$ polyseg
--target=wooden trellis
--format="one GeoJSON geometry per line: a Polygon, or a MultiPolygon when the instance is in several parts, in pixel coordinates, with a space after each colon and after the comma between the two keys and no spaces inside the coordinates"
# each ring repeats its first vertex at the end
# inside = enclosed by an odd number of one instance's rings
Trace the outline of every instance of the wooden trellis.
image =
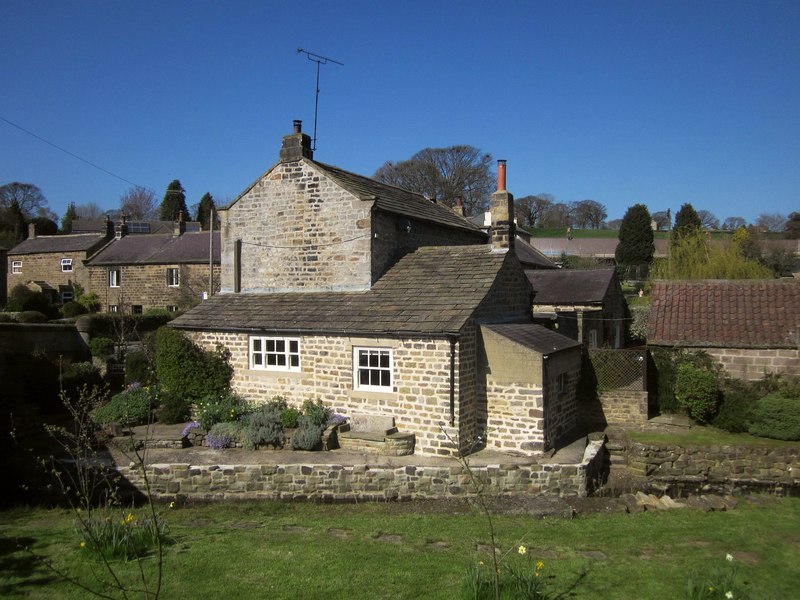
{"type": "Polygon", "coordinates": [[[597,382],[598,391],[621,390],[641,391],[647,389],[647,351],[643,349],[620,350],[604,349],[589,349],[589,356],[597,382]]]}

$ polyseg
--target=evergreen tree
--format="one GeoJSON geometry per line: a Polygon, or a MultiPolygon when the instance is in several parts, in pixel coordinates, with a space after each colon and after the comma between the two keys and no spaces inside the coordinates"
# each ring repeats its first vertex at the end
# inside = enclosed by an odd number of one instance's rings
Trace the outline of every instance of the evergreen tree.
{"type": "Polygon", "coordinates": [[[786,235],[787,239],[800,239],[800,212],[794,212],[790,214],[785,227],[786,235]]]}
{"type": "MultiPolygon", "coordinates": [[[[198,205],[197,212],[195,220],[201,223],[202,230],[208,231],[210,229],[209,224],[212,211],[216,212],[216,207],[213,198],[210,193],[206,192],[202,197],[198,205]]],[[[216,220],[216,214],[214,218],[213,228],[217,230],[218,226],[216,220]]]]}
{"type": "Polygon", "coordinates": [[[176,221],[180,212],[183,212],[184,220],[189,220],[189,212],[186,203],[185,196],[185,192],[179,180],[175,179],[170,183],[160,206],[160,219],[163,221],[176,221]]]}
{"type": "Polygon", "coordinates": [[[619,242],[615,251],[615,256],[617,264],[623,267],[640,265],[652,263],[655,250],[654,241],[654,236],[651,226],[651,218],[647,207],[641,203],[628,208],[623,218],[619,232],[619,242]]]}
{"type": "Polygon", "coordinates": [[[685,235],[700,230],[702,225],[700,217],[691,204],[687,203],[681,206],[675,217],[675,224],[673,230],[680,235],[685,235]]]}
{"type": "Polygon", "coordinates": [[[75,202],[70,202],[65,213],[62,217],[61,222],[61,229],[62,233],[67,234],[72,232],[72,221],[78,218],[75,202]]]}

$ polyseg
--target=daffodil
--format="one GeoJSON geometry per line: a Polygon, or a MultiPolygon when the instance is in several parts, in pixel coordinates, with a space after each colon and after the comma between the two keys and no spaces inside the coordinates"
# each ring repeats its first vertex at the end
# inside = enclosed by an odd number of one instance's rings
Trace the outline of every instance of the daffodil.
{"type": "Polygon", "coordinates": [[[132,513],[128,513],[126,517],[124,518],[122,522],[124,525],[128,525],[134,521],[135,517],[132,513]]]}
{"type": "Polygon", "coordinates": [[[541,569],[544,567],[544,563],[542,561],[538,561],[536,564],[536,570],[541,569]]]}
{"type": "Polygon", "coordinates": [[[169,507],[170,509],[174,508],[175,504],[174,500],[169,503],[169,507]]]}
{"type": "Polygon", "coordinates": [[[520,545],[518,548],[518,553],[521,555],[525,555],[527,551],[527,549],[524,545],[520,545]]]}
{"type": "Polygon", "coordinates": [[[85,541],[81,541],[79,545],[81,549],[86,547],[86,543],[85,541]]]}
{"type": "Polygon", "coordinates": [[[733,556],[729,553],[727,553],[725,559],[726,557],[726,561],[731,562],[733,561],[733,556]]]}
{"type": "Polygon", "coordinates": [[[729,599],[733,599],[734,597],[734,595],[732,591],[729,591],[725,593],[725,598],[729,599]]]}

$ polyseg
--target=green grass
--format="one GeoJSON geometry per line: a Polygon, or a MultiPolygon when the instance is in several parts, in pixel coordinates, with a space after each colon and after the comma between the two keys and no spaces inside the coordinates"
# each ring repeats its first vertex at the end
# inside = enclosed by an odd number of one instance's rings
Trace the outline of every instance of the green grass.
{"type": "Polygon", "coordinates": [[[778,448],[783,447],[790,448],[799,446],[797,442],[790,442],[755,436],[744,433],[732,433],[712,427],[704,426],[696,426],[672,432],[644,431],[630,431],[628,435],[631,440],[646,444],[717,446],[730,446],[778,448]]]}
{"type": "MultiPolygon", "coordinates": [[[[363,504],[359,505],[265,504],[221,504],[164,511],[177,544],[166,549],[163,598],[205,597],[298,599],[411,598],[451,599],[457,596],[467,568],[486,558],[476,547],[476,542],[489,543],[484,522],[478,513],[431,514],[412,505],[363,504]],[[382,533],[399,537],[381,539],[382,533]]],[[[544,561],[543,574],[555,591],[565,591],[577,582],[569,598],[681,598],[691,574],[723,562],[727,552],[734,556],[755,597],[794,598],[800,571],[800,499],[761,498],[756,502],[741,501],[739,508],[725,513],[676,510],[660,513],[584,515],[574,519],[535,519],[522,515],[497,515],[497,532],[504,549],[528,544],[530,558],[544,561]]],[[[0,596],[57,599],[86,598],[86,593],[56,580],[48,571],[16,550],[13,540],[18,537],[68,571],[88,578],[97,564],[80,551],[70,513],[61,510],[17,509],[3,513],[0,596]]],[[[117,563],[133,573],[134,563],[117,563]]]]}

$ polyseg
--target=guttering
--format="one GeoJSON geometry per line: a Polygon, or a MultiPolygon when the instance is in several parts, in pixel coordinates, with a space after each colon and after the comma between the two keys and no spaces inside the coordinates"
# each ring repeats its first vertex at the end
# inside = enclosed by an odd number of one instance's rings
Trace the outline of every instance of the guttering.
{"type": "Polygon", "coordinates": [[[254,334],[295,335],[329,335],[341,337],[386,337],[399,339],[421,337],[441,339],[460,339],[460,334],[451,332],[427,332],[415,330],[373,331],[348,331],[320,328],[273,328],[251,327],[222,327],[187,325],[168,323],[170,327],[177,329],[195,331],[254,334]]]}

